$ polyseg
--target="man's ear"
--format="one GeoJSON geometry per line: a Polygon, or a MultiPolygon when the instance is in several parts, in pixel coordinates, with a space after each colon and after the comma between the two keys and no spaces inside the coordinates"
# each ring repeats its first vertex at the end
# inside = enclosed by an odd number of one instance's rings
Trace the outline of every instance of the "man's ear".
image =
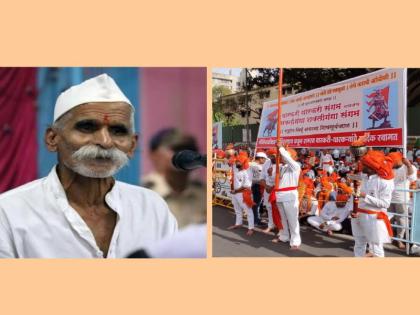
{"type": "Polygon", "coordinates": [[[138,135],[136,134],[134,134],[131,139],[130,148],[128,152],[127,153],[128,157],[131,158],[133,157],[135,150],[137,146],[138,139],[138,135]]]}
{"type": "Polygon", "coordinates": [[[44,139],[48,151],[53,152],[57,152],[58,135],[56,131],[52,128],[50,127],[46,130],[45,134],[44,139]]]}

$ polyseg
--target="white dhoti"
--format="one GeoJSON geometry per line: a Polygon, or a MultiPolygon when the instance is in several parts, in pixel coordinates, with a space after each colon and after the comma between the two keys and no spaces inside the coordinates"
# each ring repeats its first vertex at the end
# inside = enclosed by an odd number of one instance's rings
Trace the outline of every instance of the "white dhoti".
{"type": "Polygon", "coordinates": [[[377,218],[375,214],[371,214],[359,213],[357,218],[351,218],[352,230],[355,241],[354,251],[355,257],[361,257],[365,256],[366,252],[366,247],[369,242],[372,250],[371,251],[375,256],[380,257],[384,257],[383,244],[391,242],[385,223],[383,220],[377,218]]]}
{"type": "Polygon", "coordinates": [[[271,203],[269,201],[269,195],[271,195],[264,190],[264,204],[267,210],[268,216],[268,228],[274,228],[274,224],[273,220],[272,209],[271,203]]]}
{"type": "Polygon", "coordinates": [[[251,207],[247,206],[244,202],[242,193],[237,193],[232,195],[232,202],[233,204],[236,217],[235,225],[242,225],[243,223],[243,211],[246,211],[247,215],[248,227],[248,229],[254,229],[254,217],[253,212],[251,207]]]}
{"type": "Polygon", "coordinates": [[[284,242],[290,241],[290,246],[301,246],[300,228],[298,216],[299,214],[299,202],[297,192],[291,196],[290,200],[284,201],[277,201],[277,206],[280,212],[283,229],[279,233],[279,239],[284,242]]]}

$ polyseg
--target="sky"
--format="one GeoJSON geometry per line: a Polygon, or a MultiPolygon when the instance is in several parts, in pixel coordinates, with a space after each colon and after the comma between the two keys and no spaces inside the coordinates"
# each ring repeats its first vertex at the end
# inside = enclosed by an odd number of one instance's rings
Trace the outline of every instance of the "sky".
{"type": "Polygon", "coordinates": [[[233,71],[232,72],[232,75],[237,76],[239,77],[240,73],[240,70],[241,72],[242,68],[212,68],[212,73],[216,73],[229,74],[229,70],[233,71]]]}

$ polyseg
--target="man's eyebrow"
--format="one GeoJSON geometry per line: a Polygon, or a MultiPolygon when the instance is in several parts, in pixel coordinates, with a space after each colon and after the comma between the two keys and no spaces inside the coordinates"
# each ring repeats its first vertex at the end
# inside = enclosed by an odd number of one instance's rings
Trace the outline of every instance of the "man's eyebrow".
{"type": "Polygon", "coordinates": [[[110,127],[114,127],[127,128],[128,130],[128,124],[120,123],[110,123],[109,125],[110,127]]]}
{"type": "Polygon", "coordinates": [[[100,121],[96,119],[91,119],[91,118],[89,119],[81,119],[75,122],[75,124],[86,123],[94,123],[96,124],[100,122],[100,121]]]}

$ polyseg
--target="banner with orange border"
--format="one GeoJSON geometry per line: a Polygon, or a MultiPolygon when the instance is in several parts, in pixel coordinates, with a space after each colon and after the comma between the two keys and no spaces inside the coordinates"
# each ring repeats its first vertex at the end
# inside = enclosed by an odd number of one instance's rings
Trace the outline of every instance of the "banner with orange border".
{"type": "MultiPolygon", "coordinates": [[[[281,139],[283,143],[288,143],[290,147],[321,148],[332,147],[336,148],[347,147],[355,140],[366,132],[369,132],[367,146],[382,147],[405,147],[406,129],[406,69],[385,69],[316,89],[283,98],[281,112],[281,139]]],[[[260,148],[267,148],[275,146],[277,129],[277,99],[264,103],[256,146],[260,148]]]]}

